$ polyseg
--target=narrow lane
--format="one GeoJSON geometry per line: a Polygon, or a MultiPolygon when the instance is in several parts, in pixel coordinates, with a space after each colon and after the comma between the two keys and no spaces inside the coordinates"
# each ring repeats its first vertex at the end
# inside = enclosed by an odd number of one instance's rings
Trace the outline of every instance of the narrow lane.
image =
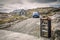
{"type": "MultiPolygon", "coordinates": [[[[8,28],[5,28],[5,30],[8,30],[8,31],[20,32],[20,33],[26,33],[26,34],[34,35],[35,36],[36,35],[36,32],[39,34],[41,34],[37,32],[37,30],[35,30],[37,26],[39,28],[39,25],[36,24],[40,21],[39,18],[31,18],[23,21],[11,26],[11,27],[8,28]],[[35,32],[35,34],[31,32],[31,31],[35,32]],[[35,31],[36,31],[36,32],[35,31]]],[[[38,29],[39,32],[39,29],[38,29]]],[[[39,35],[38,35],[39,36],[39,35]]]]}
{"type": "Polygon", "coordinates": [[[0,40],[39,40],[39,38],[26,34],[14,32],[5,30],[0,30],[0,40]],[[27,37],[27,38],[26,39],[26,37],[27,37]]]}
{"type": "MultiPolygon", "coordinates": [[[[31,18],[26,20],[25,20],[16,24],[11,26],[11,27],[3,29],[5,30],[17,33],[20,33],[29,35],[39,38],[37,39],[34,38],[34,40],[49,40],[49,39],[41,37],[40,36],[40,25],[36,23],[39,23],[40,21],[40,19],[38,18],[31,18]]],[[[14,35],[14,34],[10,36],[5,36],[8,38],[9,37],[11,39],[10,37],[14,35]]],[[[20,37],[19,35],[19,40],[21,36],[22,38],[22,34],[20,37]]],[[[7,32],[7,34],[8,34],[8,33],[7,32]]],[[[23,37],[24,37],[24,36],[23,35],[23,37]]],[[[12,37],[12,39],[13,39],[13,38],[12,37]]],[[[14,37],[14,39],[15,39],[15,38],[14,37]]],[[[30,38],[29,37],[29,39],[30,39],[30,38]]],[[[16,40],[17,40],[17,39],[16,38],[16,40]]]]}

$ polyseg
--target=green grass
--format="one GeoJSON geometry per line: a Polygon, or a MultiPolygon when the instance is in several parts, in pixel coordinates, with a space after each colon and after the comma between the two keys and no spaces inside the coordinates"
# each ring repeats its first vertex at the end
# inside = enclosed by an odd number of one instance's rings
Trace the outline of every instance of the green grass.
{"type": "Polygon", "coordinates": [[[9,18],[5,18],[1,20],[0,19],[0,24],[9,23],[9,22],[13,22],[17,20],[21,20],[20,21],[27,19],[26,18],[16,15],[13,16],[9,18]]]}

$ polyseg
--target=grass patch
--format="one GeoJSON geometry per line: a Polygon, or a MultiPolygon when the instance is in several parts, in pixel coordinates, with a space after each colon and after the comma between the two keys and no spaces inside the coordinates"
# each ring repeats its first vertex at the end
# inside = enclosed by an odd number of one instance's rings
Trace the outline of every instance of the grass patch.
{"type": "Polygon", "coordinates": [[[12,16],[9,18],[5,18],[1,20],[0,19],[0,24],[8,23],[16,21],[16,20],[20,20],[21,21],[27,19],[21,16],[15,15],[13,16],[12,16]]]}

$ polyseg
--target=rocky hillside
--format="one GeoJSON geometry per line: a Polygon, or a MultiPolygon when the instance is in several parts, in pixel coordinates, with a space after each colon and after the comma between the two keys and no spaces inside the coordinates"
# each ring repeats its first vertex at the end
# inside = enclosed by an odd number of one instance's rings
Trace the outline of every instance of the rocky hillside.
{"type": "Polygon", "coordinates": [[[26,16],[32,16],[32,13],[35,11],[39,12],[41,14],[45,14],[52,15],[56,13],[54,12],[60,11],[60,8],[56,8],[50,7],[46,7],[44,8],[40,8],[30,9],[26,10],[26,11],[28,15],[26,16]]]}

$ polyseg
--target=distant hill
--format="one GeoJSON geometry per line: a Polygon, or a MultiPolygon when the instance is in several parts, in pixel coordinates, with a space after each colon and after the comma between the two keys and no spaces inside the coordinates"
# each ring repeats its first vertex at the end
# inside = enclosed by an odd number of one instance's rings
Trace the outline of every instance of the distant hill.
{"type": "Polygon", "coordinates": [[[14,11],[10,12],[11,14],[15,14],[13,13],[20,15],[22,12],[24,15],[24,12],[26,16],[31,17],[33,12],[37,11],[38,12],[41,14],[54,14],[56,12],[60,11],[60,6],[59,8],[51,7],[46,7],[42,8],[37,8],[25,10],[23,9],[12,10],[14,11]]]}
{"type": "Polygon", "coordinates": [[[32,15],[33,12],[36,11],[40,13],[41,14],[46,14],[44,13],[51,14],[54,12],[60,11],[60,8],[50,7],[43,7],[45,8],[40,8],[30,9],[26,10],[26,11],[28,15],[32,15]]]}
{"type": "Polygon", "coordinates": [[[59,8],[60,6],[60,4],[57,4],[53,5],[49,5],[55,8],[59,8]]]}

